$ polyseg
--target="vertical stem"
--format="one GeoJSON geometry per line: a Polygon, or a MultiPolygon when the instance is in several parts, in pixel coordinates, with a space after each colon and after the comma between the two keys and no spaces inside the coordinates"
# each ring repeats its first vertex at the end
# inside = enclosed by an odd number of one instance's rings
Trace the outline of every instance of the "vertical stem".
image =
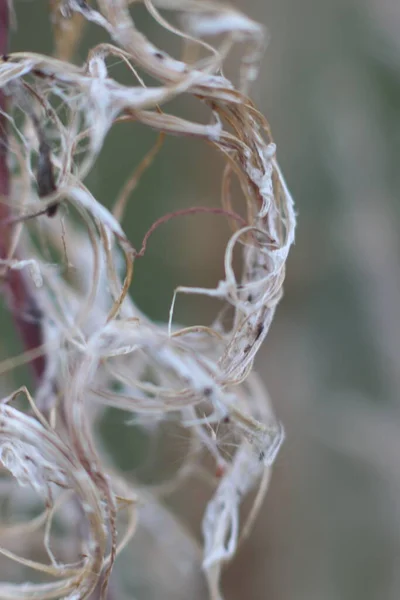
{"type": "MultiPolygon", "coordinates": [[[[14,319],[15,324],[26,350],[32,349],[42,344],[42,333],[41,326],[42,314],[35,298],[35,290],[32,281],[24,270],[8,270],[2,277],[4,285],[4,291],[14,319]]],[[[7,96],[3,89],[0,89],[0,133],[0,259],[8,259],[12,230],[12,225],[3,224],[10,215],[9,197],[10,193],[10,176],[8,168],[8,145],[7,120],[3,114],[7,109],[7,96]]],[[[0,55],[4,56],[8,53],[9,39],[9,11],[8,0],[0,0],[0,55]]],[[[45,370],[45,360],[42,356],[33,360],[31,364],[37,381],[39,382],[45,370]]]]}
{"type": "MultiPolygon", "coordinates": [[[[0,0],[0,54],[4,56],[7,54],[8,49],[9,17],[8,0],[0,0]]],[[[9,176],[7,166],[7,147],[6,143],[0,143],[0,195],[6,197],[9,195],[9,176]]],[[[6,123],[3,114],[0,117],[0,137],[1,141],[6,140],[6,123]]],[[[4,93],[2,89],[0,89],[0,107],[3,112],[6,107],[6,101],[4,93]]]]}

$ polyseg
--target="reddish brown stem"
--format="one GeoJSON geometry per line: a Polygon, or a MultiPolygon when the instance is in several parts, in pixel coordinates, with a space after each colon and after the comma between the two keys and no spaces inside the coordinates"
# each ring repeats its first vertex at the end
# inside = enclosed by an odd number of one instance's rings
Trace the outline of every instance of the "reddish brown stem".
{"type": "MultiPolygon", "coordinates": [[[[26,350],[32,349],[42,344],[42,331],[41,327],[42,313],[36,301],[33,285],[27,273],[23,270],[9,270],[3,277],[5,293],[14,318],[15,324],[26,350]]],[[[3,89],[0,89],[0,222],[0,258],[5,260],[8,256],[11,240],[12,226],[5,224],[10,216],[9,198],[10,194],[10,177],[8,167],[8,143],[7,120],[4,114],[7,109],[7,96],[3,89]]],[[[4,56],[8,53],[9,37],[9,11],[8,0],[0,0],[0,55],[4,56]]],[[[32,361],[32,365],[37,382],[41,379],[45,369],[45,360],[42,356],[32,361]]]]}
{"type": "Polygon", "coordinates": [[[146,233],[144,237],[140,251],[136,254],[136,258],[142,258],[146,250],[148,239],[157,228],[161,225],[176,217],[191,215],[200,213],[204,213],[225,216],[234,220],[245,228],[248,224],[241,216],[234,212],[219,208],[198,206],[179,210],[166,214],[156,220],[146,233]]]}

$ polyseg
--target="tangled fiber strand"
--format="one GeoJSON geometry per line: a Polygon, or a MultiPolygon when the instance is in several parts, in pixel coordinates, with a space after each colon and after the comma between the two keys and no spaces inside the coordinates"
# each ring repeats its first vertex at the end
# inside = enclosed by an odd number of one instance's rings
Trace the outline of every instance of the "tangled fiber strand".
{"type": "Polygon", "coordinates": [[[6,128],[12,190],[2,195],[7,208],[2,221],[8,245],[1,264],[4,279],[16,273],[27,277],[37,305],[36,326],[40,331],[40,342],[28,345],[25,355],[1,363],[0,372],[39,358],[44,362],[33,397],[23,388],[30,407],[27,413],[12,405],[19,391],[0,404],[0,460],[9,473],[44,499],[44,515],[23,527],[37,538],[42,525],[48,563],[36,562],[3,548],[2,553],[30,568],[53,577],[52,582],[1,584],[0,598],[87,598],[96,590],[100,598],[111,597],[107,585],[117,554],[134,538],[137,504],[149,497],[142,486],[134,485],[105,463],[94,434],[97,415],[110,406],[130,412],[135,421],[146,423],[172,419],[187,431],[192,449],[169,484],[176,490],[191,473],[204,474],[207,453],[217,469],[206,476],[213,487],[203,518],[203,568],[212,600],[221,599],[220,576],[222,565],[234,556],[239,543],[249,532],[268,486],[270,470],[283,439],[283,429],[273,415],[266,391],[252,369],[255,355],[266,336],[282,293],[286,259],[294,237],[295,218],[293,204],[276,159],[276,149],[267,122],[247,96],[250,83],[256,79],[266,37],[263,28],[231,7],[208,0],[143,0],[150,15],[185,42],[182,61],[173,58],[150,42],[134,25],[128,0],[99,0],[90,4],[82,0],[53,0],[50,4],[57,37],[58,58],[26,52],[13,53],[0,60],[0,86],[5,99],[0,109],[6,128]],[[224,255],[225,276],[215,289],[179,287],[174,294],[168,325],[154,324],[138,309],[128,294],[136,261],[143,257],[150,234],[167,219],[208,210],[228,219],[233,231],[224,255]],[[134,248],[121,224],[127,199],[142,172],[149,167],[166,134],[201,138],[222,154],[226,162],[222,183],[221,208],[191,208],[161,217],[148,231],[141,247],[134,248]],[[114,123],[139,122],[161,133],[155,148],[147,155],[125,187],[112,212],[98,202],[84,183],[114,123]],[[217,297],[233,310],[232,326],[227,329],[220,315],[210,327],[195,325],[181,329],[172,320],[176,296],[183,293],[217,297]],[[57,559],[50,547],[51,523],[57,516],[72,525],[68,515],[79,513],[80,531],[72,526],[65,539],[81,548],[70,563],[59,546],[57,559]],[[165,112],[166,103],[181,94],[191,95],[210,111],[210,124],[196,123],[165,112]],[[109,40],[91,49],[82,67],[69,62],[86,22],[103,29],[109,40]],[[244,49],[237,90],[224,76],[221,68],[233,45],[239,41],[244,49]],[[131,72],[132,85],[122,85],[109,76],[106,59],[117,56],[131,72]],[[238,216],[231,207],[231,178],[237,177],[245,202],[246,218],[238,216]],[[240,526],[239,511],[243,498],[254,491],[254,505],[244,525],[240,526]],[[181,29],[169,24],[158,9],[178,11],[181,29]],[[242,250],[243,265],[240,277],[234,272],[233,255],[237,246],[242,250]],[[229,452],[220,450],[219,427],[231,441],[229,452]],[[160,83],[146,87],[138,69],[160,83]],[[50,248],[64,258],[59,265],[50,261],[50,248]],[[218,48],[202,39],[219,38],[218,48]]]}

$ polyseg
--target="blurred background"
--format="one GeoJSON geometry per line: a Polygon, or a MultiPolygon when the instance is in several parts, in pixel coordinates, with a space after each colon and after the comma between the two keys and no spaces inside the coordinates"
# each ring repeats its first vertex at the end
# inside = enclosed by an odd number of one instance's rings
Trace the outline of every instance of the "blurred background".
{"type": "MultiPolygon", "coordinates": [[[[278,157],[295,200],[298,214],[297,238],[289,259],[284,297],[256,366],[267,384],[276,413],[286,426],[287,439],[277,460],[269,493],[253,534],[223,575],[227,600],[398,600],[400,593],[400,205],[400,2],[393,0],[238,0],[232,3],[254,19],[266,25],[270,38],[260,77],[253,90],[253,98],[269,120],[278,148],[278,157]]],[[[222,274],[222,256],[228,233],[224,219],[198,215],[169,223],[155,233],[144,260],[138,265],[132,292],[140,307],[156,320],[166,320],[173,290],[178,284],[214,286],[222,274]]],[[[151,169],[145,174],[130,202],[124,227],[133,243],[138,245],[150,224],[165,212],[187,206],[218,203],[222,160],[209,147],[197,141],[169,137],[151,169]]],[[[139,125],[115,126],[87,184],[99,199],[110,206],[130,173],[157,137],[139,125]]],[[[16,0],[17,27],[13,39],[13,49],[51,52],[52,42],[45,1],[16,0]]],[[[178,299],[177,317],[182,323],[209,322],[216,308],[209,302],[195,297],[178,299]]],[[[132,7],[136,23],[161,47],[177,53],[174,39],[149,18],[142,6],[132,7]]],[[[181,98],[171,104],[170,111],[201,120],[204,108],[181,98]]],[[[99,29],[89,27],[75,60],[82,61],[88,48],[105,37],[99,29]]],[[[140,443],[128,430],[120,444],[140,443]]],[[[10,347],[5,333],[2,343],[6,356],[10,347]]],[[[120,417],[110,414],[109,423],[121,423],[120,417]]]]}

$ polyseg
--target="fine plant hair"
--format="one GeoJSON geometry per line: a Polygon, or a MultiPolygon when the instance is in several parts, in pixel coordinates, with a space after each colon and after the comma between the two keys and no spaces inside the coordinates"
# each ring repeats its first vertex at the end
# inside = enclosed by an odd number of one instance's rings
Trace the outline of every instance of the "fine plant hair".
{"type": "MultiPolygon", "coordinates": [[[[0,364],[2,374],[23,363],[31,363],[35,389],[24,386],[3,398],[0,405],[0,459],[3,466],[2,495],[12,495],[20,520],[1,526],[1,553],[21,567],[26,580],[0,583],[0,599],[7,600],[30,598],[112,598],[119,583],[113,568],[119,554],[134,545],[142,507],[151,502],[167,513],[156,487],[135,484],[107,461],[94,430],[100,416],[109,406],[130,413],[133,421],[153,434],[161,422],[181,427],[187,436],[189,449],[167,486],[183,494],[186,478],[202,479],[208,495],[202,519],[202,554],[199,562],[212,600],[221,599],[220,572],[250,532],[266,492],[273,463],[284,437],[282,426],[274,416],[264,385],[252,369],[256,354],[267,335],[282,292],[287,255],[294,238],[295,217],[293,203],[279,167],[269,125],[248,96],[251,84],[256,80],[265,44],[265,29],[228,5],[210,0],[142,0],[150,16],[182,41],[182,59],[174,58],[144,37],[133,22],[136,2],[127,0],[50,0],[49,25],[55,32],[55,56],[25,52],[7,53],[8,25],[13,14],[6,0],[1,2],[0,63],[1,150],[0,155],[0,266],[3,291],[26,351],[22,355],[8,358],[0,364]],[[168,324],[154,323],[138,309],[129,293],[136,261],[143,260],[153,231],[171,218],[195,219],[201,211],[228,222],[232,232],[224,254],[224,277],[214,289],[178,286],[172,299],[168,324]],[[140,247],[134,247],[124,226],[125,207],[138,182],[169,134],[201,139],[224,158],[219,207],[190,207],[161,216],[148,231],[140,247]],[[124,123],[140,123],[158,132],[157,143],[136,168],[110,209],[99,203],[85,183],[113,126],[124,127],[124,123]],[[233,314],[229,327],[223,310],[210,325],[179,326],[174,319],[174,304],[178,294],[197,294],[219,299],[233,314]],[[209,111],[208,125],[169,114],[167,103],[178,96],[191,97],[209,111]],[[72,63],[74,49],[90,27],[101,29],[105,40],[90,50],[83,64],[72,63]],[[223,65],[236,44],[242,51],[236,86],[223,75],[223,65]],[[111,57],[121,60],[129,73],[131,85],[123,85],[112,78],[106,61],[111,57]],[[232,184],[236,178],[244,201],[243,217],[234,210],[232,184]],[[27,507],[40,497],[44,509],[32,517],[27,507]],[[239,273],[233,258],[238,248],[243,259],[239,273]],[[246,513],[239,512],[246,496],[253,500],[246,513]],[[166,11],[175,12],[179,20],[172,26],[166,11]],[[53,526],[56,521],[63,530],[61,538],[53,526]],[[12,479],[25,488],[22,497],[12,479]],[[17,541],[22,535],[25,541],[23,552],[17,541]],[[226,443],[222,452],[220,430],[226,443]]],[[[178,516],[169,526],[172,554],[183,535],[178,516]]],[[[159,536],[163,536],[163,519],[158,517],[159,536]]]]}

